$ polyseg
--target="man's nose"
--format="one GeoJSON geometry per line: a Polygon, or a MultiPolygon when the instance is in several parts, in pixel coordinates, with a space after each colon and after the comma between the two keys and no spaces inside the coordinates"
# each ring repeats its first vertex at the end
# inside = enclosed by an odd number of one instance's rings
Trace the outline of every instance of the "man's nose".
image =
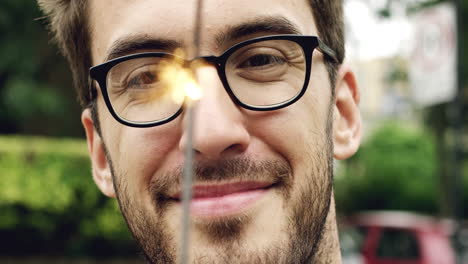
{"type": "MultiPolygon", "coordinates": [[[[202,157],[205,159],[217,160],[226,156],[240,154],[246,150],[250,141],[250,136],[245,125],[244,116],[238,106],[231,100],[218,76],[216,68],[212,66],[205,66],[197,69],[198,82],[202,91],[202,97],[197,103],[193,116],[194,117],[193,144],[193,148],[196,153],[197,158],[202,157]]],[[[184,129],[179,146],[181,150],[185,149],[187,142],[187,131],[184,129]]],[[[187,118],[186,114],[183,118],[187,118]]]]}

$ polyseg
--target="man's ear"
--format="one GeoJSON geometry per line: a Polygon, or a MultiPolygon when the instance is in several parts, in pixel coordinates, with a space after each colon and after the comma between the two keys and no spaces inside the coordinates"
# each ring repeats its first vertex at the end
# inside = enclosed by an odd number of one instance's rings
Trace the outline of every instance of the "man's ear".
{"type": "Polygon", "coordinates": [[[334,121],[333,133],[334,151],[334,158],[341,160],[351,157],[358,149],[361,141],[362,123],[358,105],[360,100],[360,93],[359,88],[356,82],[355,76],[348,65],[343,65],[339,68],[335,90],[334,121]]]}
{"type": "Polygon", "coordinates": [[[96,130],[94,124],[91,114],[91,110],[88,108],[82,112],[81,119],[83,125],[86,133],[88,149],[91,160],[92,166],[92,172],[93,178],[96,184],[104,195],[115,198],[115,193],[111,171],[110,166],[105,153],[104,144],[99,134],[96,130]]]}

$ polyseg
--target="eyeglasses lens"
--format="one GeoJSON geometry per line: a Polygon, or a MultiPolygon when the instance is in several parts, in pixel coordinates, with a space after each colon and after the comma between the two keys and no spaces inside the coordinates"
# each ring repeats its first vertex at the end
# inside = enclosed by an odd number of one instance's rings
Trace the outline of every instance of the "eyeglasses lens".
{"type": "Polygon", "coordinates": [[[232,91],[239,100],[245,104],[261,108],[273,107],[284,103],[296,97],[303,88],[306,74],[306,60],[301,46],[294,42],[286,40],[270,40],[255,43],[244,47],[238,50],[231,55],[227,61],[226,66],[226,77],[229,85],[232,91]]]}

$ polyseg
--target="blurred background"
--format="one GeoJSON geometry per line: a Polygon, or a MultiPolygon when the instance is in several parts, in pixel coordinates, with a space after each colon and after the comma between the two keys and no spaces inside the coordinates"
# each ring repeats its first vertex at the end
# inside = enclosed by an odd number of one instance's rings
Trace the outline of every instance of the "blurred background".
{"type": "MultiPolygon", "coordinates": [[[[346,13],[347,61],[355,69],[361,89],[361,110],[364,121],[364,141],[359,151],[353,158],[336,164],[335,191],[344,263],[468,263],[468,169],[468,114],[468,51],[460,47],[467,47],[468,37],[462,30],[468,27],[468,1],[398,0],[344,0],[346,13]]],[[[138,263],[138,253],[114,201],[103,196],[92,182],[84,135],[80,122],[80,111],[73,89],[70,71],[48,34],[44,20],[34,1],[3,0],[0,4],[0,253],[0,263],[138,263]]]]}

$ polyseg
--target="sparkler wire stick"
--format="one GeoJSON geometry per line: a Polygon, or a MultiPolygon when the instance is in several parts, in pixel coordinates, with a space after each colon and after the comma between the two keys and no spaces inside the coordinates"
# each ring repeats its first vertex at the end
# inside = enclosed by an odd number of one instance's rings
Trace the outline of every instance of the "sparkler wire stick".
{"type": "MultiPolygon", "coordinates": [[[[193,148],[194,106],[195,102],[189,97],[186,109],[187,120],[185,130],[187,134],[184,165],[182,185],[182,230],[180,256],[180,264],[187,264],[189,260],[190,221],[190,204],[192,197],[193,171],[193,158],[194,152],[193,148]]],[[[201,21],[201,17],[203,6],[203,0],[197,0],[194,34],[193,39],[193,51],[192,56],[196,57],[200,56],[200,43],[201,21]]],[[[196,78],[195,69],[193,69],[194,78],[196,78]]]]}
{"type": "Polygon", "coordinates": [[[193,144],[193,110],[191,106],[186,108],[187,121],[186,126],[187,140],[185,154],[182,187],[182,228],[180,259],[180,264],[187,264],[189,260],[188,251],[189,247],[190,231],[190,204],[192,197],[193,168],[193,152],[192,148],[193,144]]]}

